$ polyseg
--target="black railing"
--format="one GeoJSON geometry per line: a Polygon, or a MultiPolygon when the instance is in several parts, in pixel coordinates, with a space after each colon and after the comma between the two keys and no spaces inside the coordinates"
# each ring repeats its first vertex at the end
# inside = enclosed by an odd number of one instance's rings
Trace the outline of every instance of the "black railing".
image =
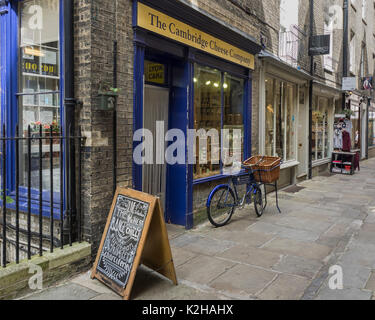
{"type": "Polygon", "coordinates": [[[6,126],[1,127],[0,147],[1,159],[0,163],[1,187],[0,204],[1,208],[0,233],[2,258],[1,266],[5,267],[10,262],[20,263],[20,251],[24,252],[27,259],[38,253],[41,257],[46,250],[53,252],[56,247],[64,248],[66,244],[72,245],[73,241],[82,241],[81,210],[81,193],[82,189],[81,176],[83,143],[85,138],[81,134],[81,127],[78,131],[78,135],[73,136],[69,135],[70,128],[65,136],[61,129],[55,126],[46,127],[38,126],[28,126],[21,135],[18,125],[13,136],[7,135],[6,126]],[[13,255],[7,254],[8,244],[12,249],[13,255]],[[76,175],[71,174],[70,170],[77,170],[76,175]],[[76,177],[76,181],[72,181],[71,176],[76,177]],[[24,239],[21,244],[21,235],[24,239]],[[56,235],[55,230],[61,234],[56,235]],[[74,204],[71,199],[76,199],[74,204]],[[20,223],[24,226],[22,229],[20,223]]]}

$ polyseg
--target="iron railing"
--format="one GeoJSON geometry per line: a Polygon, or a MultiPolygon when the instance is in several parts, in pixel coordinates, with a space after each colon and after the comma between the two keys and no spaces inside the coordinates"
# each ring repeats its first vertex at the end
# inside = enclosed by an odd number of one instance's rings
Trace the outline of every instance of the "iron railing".
{"type": "Polygon", "coordinates": [[[21,134],[17,125],[15,135],[8,136],[5,125],[1,129],[0,145],[1,159],[0,163],[1,189],[0,201],[1,211],[0,227],[1,253],[1,266],[6,267],[9,262],[20,263],[20,250],[24,251],[28,259],[38,253],[41,257],[46,250],[53,252],[56,247],[64,248],[66,244],[72,245],[73,241],[82,241],[81,211],[82,171],[82,157],[84,138],[81,134],[81,127],[75,136],[69,134],[70,127],[65,136],[61,129],[54,130],[52,126],[47,130],[41,126],[31,128],[30,126],[21,134]],[[7,256],[7,245],[11,245],[15,248],[14,261],[7,256]],[[59,227],[60,235],[55,235],[56,225],[59,227]],[[50,229],[44,230],[46,219],[50,229]],[[20,235],[24,238],[23,244],[20,243],[20,235]],[[77,170],[75,175],[71,175],[71,170],[77,170]],[[24,228],[20,226],[20,215],[24,228]],[[12,232],[13,239],[8,236],[12,232]],[[73,182],[71,176],[76,177],[73,182]],[[45,243],[49,243],[47,250],[45,243]],[[32,228],[32,217],[34,221],[32,228]],[[75,199],[74,204],[71,199],[75,199]]]}
{"type": "Polygon", "coordinates": [[[279,57],[285,62],[296,68],[300,67],[306,71],[308,67],[308,38],[306,34],[296,26],[293,26],[290,31],[286,31],[280,32],[279,37],[279,57]]]}

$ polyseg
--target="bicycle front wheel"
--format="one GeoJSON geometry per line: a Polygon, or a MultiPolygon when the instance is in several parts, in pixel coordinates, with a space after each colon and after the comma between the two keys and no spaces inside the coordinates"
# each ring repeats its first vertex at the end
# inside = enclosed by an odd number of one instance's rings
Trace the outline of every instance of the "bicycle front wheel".
{"type": "Polygon", "coordinates": [[[230,220],[234,212],[235,207],[236,203],[234,193],[232,189],[228,186],[222,186],[215,191],[211,197],[211,200],[207,208],[207,213],[210,223],[216,227],[221,227],[227,224],[230,220]]]}
{"type": "Polygon", "coordinates": [[[265,202],[262,196],[262,191],[260,187],[257,187],[255,192],[256,192],[254,196],[254,205],[257,216],[260,217],[263,215],[265,207],[265,202]]]}

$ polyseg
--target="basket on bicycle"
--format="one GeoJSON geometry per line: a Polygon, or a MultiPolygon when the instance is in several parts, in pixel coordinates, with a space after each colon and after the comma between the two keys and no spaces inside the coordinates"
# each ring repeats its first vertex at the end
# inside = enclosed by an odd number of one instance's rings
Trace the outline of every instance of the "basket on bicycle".
{"type": "Polygon", "coordinates": [[[259,156],[254,156],[245,161],[243,165],[254,171],[254,176],[256,181],[262,183],[273,183],[278,180],[280,176],[280,172],[281,158],[275,157],[265,156],[261,156],[257,155],[259,156]]]}

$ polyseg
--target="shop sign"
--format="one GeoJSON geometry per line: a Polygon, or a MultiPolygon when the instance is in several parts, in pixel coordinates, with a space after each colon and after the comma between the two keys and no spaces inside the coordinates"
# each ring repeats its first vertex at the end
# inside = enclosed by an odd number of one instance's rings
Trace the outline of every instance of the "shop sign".
{"type": "Polygon", "coordinates": [[[370,90],[374,88],[374,84],[373,77],[371,76],[367,76],[369,77],[365,77],[361,79],[361,84],[362,90],[370,90]]]}
{"type": "Polygon", "coordinates": [[[167,232],[164,220],[164,216],[159,198],[135,190],[118,188],[114,197],[112,205],[92,272],[91,277],[99,280],[111,288],[125,299],[129,299],[138,267],[143,264],[173,281],[177,286],[177,279],[167,232]]]}
{"type": "Polygon", "coordinates": [[[35,62],[23,61],[23,72],[25,73],[40,74],[50,76],[58,76],[57,68],[56,65],[49,64],[45,63],[40,64],[35,62]]]}
{"type": "Polygon", "coordinates": [[[344,77],[343,79],[342,86],[342,90],[345,91],[353,91],[357,89],[357,78],[355,77],[344,77]]]}
{"type": "Polygon", "coordinates": [[[316,35],[318,36],[314,36],[310,37],[309,52],[309,56],[324,55],[329,54],[330,52],[330,35],[316,35]]]}
{"type": "Polygon", "coordinates": [[[155,63],[150,61],[145,61],[145,81],[148,82],[162,85],[165,84],[165,65],[159,63],[155,63]]]}
{"type": "Polygon", "coordinates": [[[138,10],[137,25],[142,28],[149,30],[165,37],[187,45],[198,49],[226,60],[240,65],[250,69],[254,70],[255,66],[255,60],[253,55],[246,52],[221,40],[188,25],[180,21],[170,17],[139,2],[138,3],[138,10]]]}

